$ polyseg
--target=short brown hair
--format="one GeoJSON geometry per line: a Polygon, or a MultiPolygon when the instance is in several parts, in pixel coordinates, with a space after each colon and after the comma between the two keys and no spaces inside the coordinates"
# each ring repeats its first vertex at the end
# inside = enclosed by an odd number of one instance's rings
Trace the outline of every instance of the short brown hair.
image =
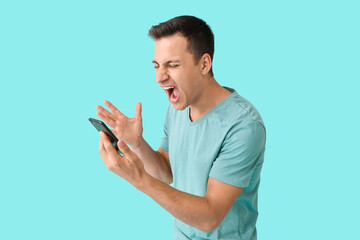
{"type": "MultiPolygon", "coordinates": [[[[197,64],[202,56],[206,53],[210,55],[212,61],[213,60],[214,48],[214,36],[212,31],[210,27],[202,20],[193,16],[184,15],[173,18],[167,21],[151,27],[149,31],[148,35],[155,40],[178,33],[186,37],[188,42],[187,47],[188,51],[194,56],[195,63],[197,64]]],[[[210,72],[211,76],[213,76],[213,72],[211,67],[210,72]]]]}

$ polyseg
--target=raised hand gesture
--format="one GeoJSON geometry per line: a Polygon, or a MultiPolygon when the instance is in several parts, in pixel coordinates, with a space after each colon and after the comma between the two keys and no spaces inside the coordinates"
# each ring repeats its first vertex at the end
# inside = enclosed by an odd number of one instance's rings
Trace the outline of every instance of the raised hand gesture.
{"type": "Polygon", "coordinates": [[[137,103],[135,107],[135,114],[134,118],[129,118],[118,110],[113,104],[105,100],[104,102],[107,107],[111,110],[111,112],[102,107],[103,106],[97,105],[96,108],[98,109],[97,116],[104,121],[107,125],[111,127],[113,132],[118,139],[122,140],[128,144],[132,148],[136,148],[139,144],[139,142],[142,137],[143,128],[142,123],[141,108],[141,102],[137,103]]]}

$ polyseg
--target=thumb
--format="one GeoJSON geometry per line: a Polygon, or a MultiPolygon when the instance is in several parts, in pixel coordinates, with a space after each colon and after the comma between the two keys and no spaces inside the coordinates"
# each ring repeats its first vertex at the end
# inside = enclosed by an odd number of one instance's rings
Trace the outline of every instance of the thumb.
{"type": "Polygon", "coordinates": [[[139,119],[139,118],[141,119],[142,106],[141,102],[138,102],[135,107],[135,114],[134,118],[139,119]]]}
{"type": "Polygon", "coordinates": [[[119,149],[125,156],[130,154],[131,152],[130,148],[128,146],[124,141],[120,140],[117,143],[117,145],[119,149]]]}

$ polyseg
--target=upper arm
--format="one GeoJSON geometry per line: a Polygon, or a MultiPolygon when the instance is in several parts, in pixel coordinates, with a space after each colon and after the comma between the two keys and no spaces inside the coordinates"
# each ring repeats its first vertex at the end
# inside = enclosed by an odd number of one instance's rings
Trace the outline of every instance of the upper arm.
{"type": "Polygon", "coordinates": [[[246,123],[242,123],[234,126],[228,133],[221,146],[219,153],[212,166],[209,176],[223,182],[239,187],[247,187],[250,183],[250,181],[256,168],[262,165],[264,157],[265,143],[265,129],[259,122],[251,121],[246,123]]]}
{"type": "Polygon", "coordinates": [[[214,212],[215,219],[213,228],[215,229],[222,221],[233,205],[236,200],[242,192],[243,188],[230,185],[217,180],[211,177],[210,176],[208,180],[207,191],[204,198],[206,198],[214,212]]]}

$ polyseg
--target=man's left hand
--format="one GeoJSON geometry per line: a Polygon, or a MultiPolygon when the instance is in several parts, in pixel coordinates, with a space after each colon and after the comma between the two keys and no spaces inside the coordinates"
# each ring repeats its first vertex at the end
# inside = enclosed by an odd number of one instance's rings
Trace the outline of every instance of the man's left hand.
{"type": "Polygon", "coordinates": [[[99,153],[101,157],[108,169],[124,179],[137,188],[143,185],[146,178],[148,174],[145,170],[143,162],[139,158],[124,142],[120,140],[117,144],[119,149],[124,155],[123,157],[118,153],[104,132],[100,131],[99,153]]]}

